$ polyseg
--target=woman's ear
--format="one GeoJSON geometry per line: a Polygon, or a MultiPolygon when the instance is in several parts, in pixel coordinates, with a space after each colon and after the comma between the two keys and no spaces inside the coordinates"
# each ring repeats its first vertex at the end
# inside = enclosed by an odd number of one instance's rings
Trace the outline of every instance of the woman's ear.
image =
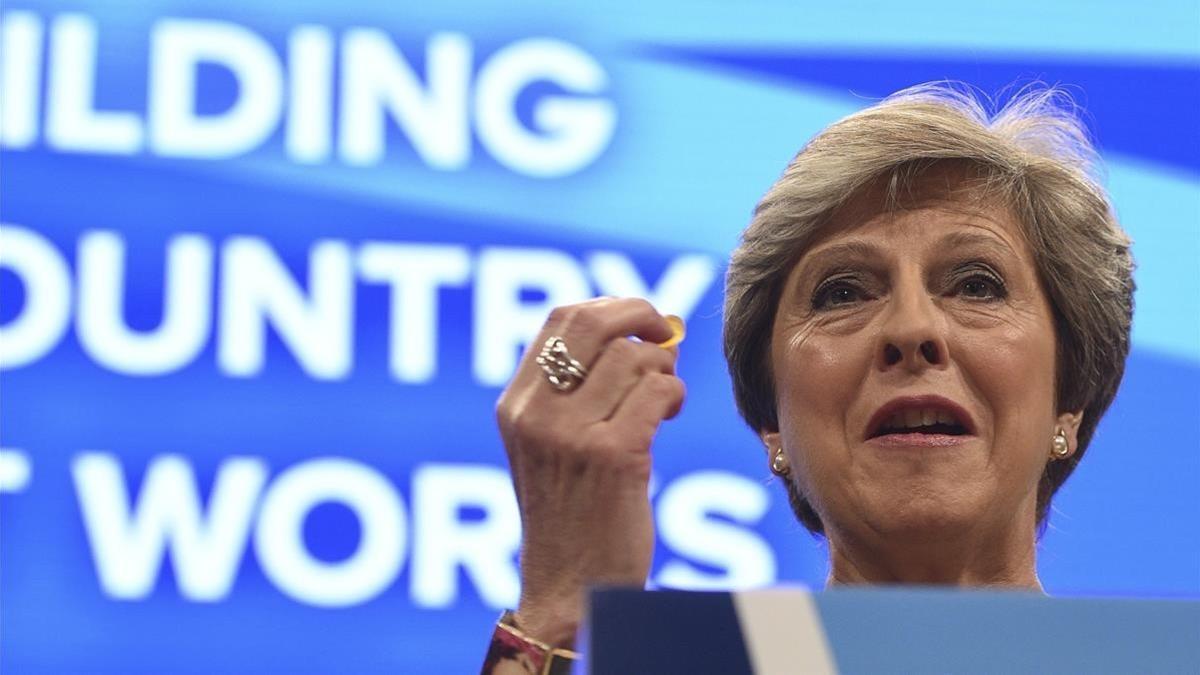
{"type": "Polygon", "coordinates": [[[1078,431],[1083,418],[1083,413],[1081,409],[1080,411],[1061,413],[1057,419],[1057,426],[1065,432],[1068,442],[1069,454],[1072,455],[1077,451],[1078,445],[1078,431]]]}
{"type": "Polygon", "coordinates": [[[780,435],[778,431],[759,430],[759,435],[760,439],[764,445],[768,460],[769,462],[773,457],[773,453],[781,449],[780,435]]]}

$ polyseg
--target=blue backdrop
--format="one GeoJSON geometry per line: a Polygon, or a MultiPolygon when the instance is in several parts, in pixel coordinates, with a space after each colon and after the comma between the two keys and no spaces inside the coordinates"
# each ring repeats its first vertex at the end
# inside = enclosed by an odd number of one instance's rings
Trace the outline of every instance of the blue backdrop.
{"type": "Polygon", "coordinates": [[[1200,596],[1200,182],[1200,3],[1011,2],[992,8],[933,1],[918,7],[868,3],[602,3],[593,7],[511,2],[498,9],[454,0],[420,8],[368,2],[9,2],[0,17],[0,669],[16,672],[412,671],[477,669],[496,615],[516,601],[519,524],[494,423],[493,402],[549,307],[597,294],[644,295],[690,323],[679,366],[690,392],[683,414],[656,441],[653,495],[660,538],[652,585],[733,589],[785,582],[823,585],[826,550],[794,521],[753,436],[736,417],[719,344],[723,263],[757,199],[804,141],[826,124],[896,89],[930,79],[962,79],[992,93],[1037,79],[1074,91],[1106,161],[1108,184],[1138,260],[1134,345],[1123,387],[1080,468],[1060,493],[1038,553],[1043,583],[1053,595],[1200,596]]]}

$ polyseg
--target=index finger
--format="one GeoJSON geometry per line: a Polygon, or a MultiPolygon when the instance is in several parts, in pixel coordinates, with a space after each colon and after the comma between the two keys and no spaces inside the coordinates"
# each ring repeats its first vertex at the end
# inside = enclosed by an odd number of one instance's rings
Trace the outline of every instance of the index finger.
{"type": "Polygon", "coordinates": [[[547,338],[554,336],[562,338],[574,358],[589,368],[595,363],[605,345],[615,338],[636,337],[647,342],[657,343],[669,340],[674,334],[670,324],[649,302],[641,298],[617,298],[605,297],[556,308],[551,313],[545,325],[528,349],[524,359],[523,368],[532,368],[528,365],[547,338]]]}

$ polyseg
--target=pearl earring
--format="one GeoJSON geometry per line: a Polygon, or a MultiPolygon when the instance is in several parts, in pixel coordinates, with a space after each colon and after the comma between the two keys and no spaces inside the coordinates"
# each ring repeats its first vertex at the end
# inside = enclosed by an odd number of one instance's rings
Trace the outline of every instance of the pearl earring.
{"type": "Polygon", "coordinates": [[[782,477],[786,477],[788,473],[788,469],[787,460],[781,448],[774,455],[771,465],[771,471],[775,474],[782,477]]]}
{"type": "Polygon", "coordinates": [[[1058,428],[1052,440],[1052,447],[1051,454],[1056,459],[1065,459],[1070,453],[1070,449],[1068,440],[1064,430],[1060,428],[1058,428]]]}

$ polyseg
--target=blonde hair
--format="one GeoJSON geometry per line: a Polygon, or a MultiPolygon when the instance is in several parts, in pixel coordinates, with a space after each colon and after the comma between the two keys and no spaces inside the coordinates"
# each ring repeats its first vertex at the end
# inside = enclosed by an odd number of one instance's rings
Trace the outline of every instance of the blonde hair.
{"type": "MultiPolygon", "coordinates": [[[[1077,450],[1069,459],[1047,463],[1037,493],[1037,523],[1043,530],[1051,498],[1083,456],[1100,419],[1116,395],[1129,349],[1134,287],[1130,240],[1117,222],[1108,197],[1099,182],[1097,156],[1071,97],[1059,88],[1033,87],[1017,93],[994,115],[969,87],[953,83],[931,83],[903,90],[824,129],[799,152],[756,207],[727,270],[724,318],[724,349],[740,414],[755,432],[778,430],[776,399],[769,354],[775,311],[787,273],[839,208],[878,184],[886,187],[884,209],[894,208],[930,169],[950,163],[970,168],[970,185],[1011,208],[1021,222],[1054,315],[1057,340],[1056,400],[1059,412],[1083,410],[1077,450]]],[[[824,533],[823,523],[807,498],[790,481],[786,481],[795,515],[812,533],[824,533]]]]}

